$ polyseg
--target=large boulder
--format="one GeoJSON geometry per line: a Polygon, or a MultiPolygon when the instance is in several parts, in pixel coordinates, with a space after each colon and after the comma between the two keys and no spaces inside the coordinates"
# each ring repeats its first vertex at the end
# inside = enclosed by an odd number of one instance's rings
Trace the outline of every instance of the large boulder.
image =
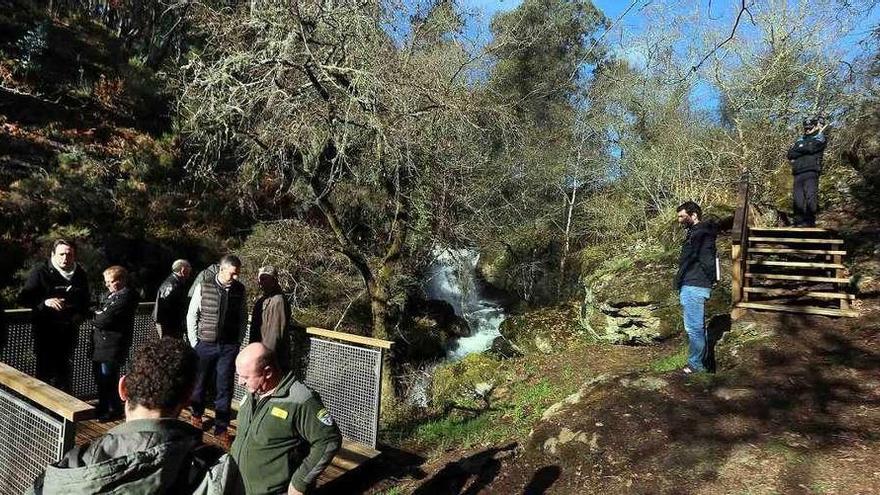
{"type": "Polygon", "coordinates": [[[666,339],[678,331],[677,296],[672,284],[674,273],[671,268],[634,261],[625,255],[605,261],[593,271],[582,277],[584,295],[580,311],[580,324],[598,340],[606,343],[632,345],[645,345],[666,339]]]}
{"type": "Polygon", "coordinates": [[[470,335],[471,331],[466,321],[462,318],[456,315],[451,305],[442,301],[427,301],[422,299],[410,298],[406,305],[405,319],[399,328],[401,335],[394,350],[396,356],[403,362],[422,362],[435,360],[443,358],[455,339],[470,335]]]}

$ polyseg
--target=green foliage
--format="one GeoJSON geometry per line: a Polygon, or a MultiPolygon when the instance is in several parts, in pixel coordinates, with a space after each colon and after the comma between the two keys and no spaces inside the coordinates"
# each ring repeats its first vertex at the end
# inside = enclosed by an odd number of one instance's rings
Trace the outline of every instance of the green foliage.
{"type": "Polygon", "coordinates": [[[434,374],[431,390],[432,403],[440,407],[454,406],[472,408],[484,408],[488,403],[488,398],[490,391],[506,379],[501,368],[501,362],[486,354],[475,353],[469,355],[458,361],[443,365],[437,368],[434,374]]]}
{"type": "Polygon", "coordinates": [[[646,370],[657,373],[664,373],[682,369],[687,363],[687,348],[683,346],[674,353],[659,358],[648,365],[646,370]]]}

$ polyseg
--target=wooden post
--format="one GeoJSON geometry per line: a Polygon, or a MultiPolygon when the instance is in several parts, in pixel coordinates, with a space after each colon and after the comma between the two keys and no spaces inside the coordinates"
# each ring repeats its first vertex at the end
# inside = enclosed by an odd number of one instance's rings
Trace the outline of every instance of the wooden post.
{"type": "Polygon", "coordinates": [[[734,222],[731,234],[731,241],[732,247],[731,251],[732,263],[731,302],[732,300],[731,318],[735,320],[741,317],[744,312],[743,308],[738,307],[739,303],[747,301],[748,295],[743,290],[748,283],[745,273],[747,265],[749,238],[748,240],[749,220],[749,177],[746,173],[741,179],[737,196],[737,208],[734,215],[734,222]]]}
{"type": "MultiPolygon", "coordinates": [[[[844,298],[840,298],[840,307],[841,311],[850,309],[850,305],[848,299],[844,298]]],[[[845,278],[845,270],[837,268],[835,272],[835,278],[845,278]]],[[[842,264],[842,256],[838,254],[833,256],[833,260],[835,264],[842,264]]],[[[840,291],[846,293],[846,290],[842,290],[840,291]]]]}

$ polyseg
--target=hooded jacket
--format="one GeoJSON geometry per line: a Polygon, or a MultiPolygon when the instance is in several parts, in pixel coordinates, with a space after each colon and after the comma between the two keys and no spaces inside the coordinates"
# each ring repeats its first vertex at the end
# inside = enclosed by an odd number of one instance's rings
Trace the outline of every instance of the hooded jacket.
{"type": "Polygon", "coordinates": [[[683,245],[679,262],[679,267],[675,283],[677,290],[683,286],[694,286],[708,288],[712,288],[716,281],[716,230],[714,225],[707,221],[703,221],[687,229],[686,239],[683,245]]]}
{"type": "Polygon", "coordinates": [[[29,493],[34,494],[151,494],[241,494],[241,482],[233,462],[227,454],[216,460],[215,448],[204,446],[201,441],[202,432],[174,418],[132,420],[115,427],[94,442],[72,449],[58,462],[47,467],[45,473],[36,479],[29,493]]]}

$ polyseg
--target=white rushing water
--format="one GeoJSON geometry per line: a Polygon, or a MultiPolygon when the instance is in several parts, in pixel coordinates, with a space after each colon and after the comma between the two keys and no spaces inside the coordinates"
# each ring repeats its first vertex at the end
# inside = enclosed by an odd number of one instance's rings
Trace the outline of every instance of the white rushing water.
{"type": "Polygon", "coordinates": [[[471,336],[459,338],[448,352],[448,360],[458,360],[471,353],[482,352],[490,348],[494,339],[500,335],[499,329],[506,316],[502,308],[496,304],[484,298],[476,277],[476,270],[479,254],[473,249],[434,248],[434,260],[429,267],[425,287],[428,299],[445,301],[452,306],[456,314],[467,322],[471,330],[471,336]]]}
{"type": "MultiPolygon", "coordinates": [[[[470,329],[470,336],[458,338],[447,352],[446,362],[460,359],[469,354],[482,352],[488,350],[496,337],[500,336],[499,328],[506,316],[502,308],[498,305],[484,298],[476,277],[476,267],[480,255],[473,249],[464,249],[435,248],[433,252],[434,260],[429,267],[424,285],[428,300],[441,300],[450,304],[456,314],[466,321],[470,329]]],[[[429,402],[428,392],[434,371],[442,361],[424,365],[416,371],[407,394],[409,403],[426,408],[429,402]]]]}

